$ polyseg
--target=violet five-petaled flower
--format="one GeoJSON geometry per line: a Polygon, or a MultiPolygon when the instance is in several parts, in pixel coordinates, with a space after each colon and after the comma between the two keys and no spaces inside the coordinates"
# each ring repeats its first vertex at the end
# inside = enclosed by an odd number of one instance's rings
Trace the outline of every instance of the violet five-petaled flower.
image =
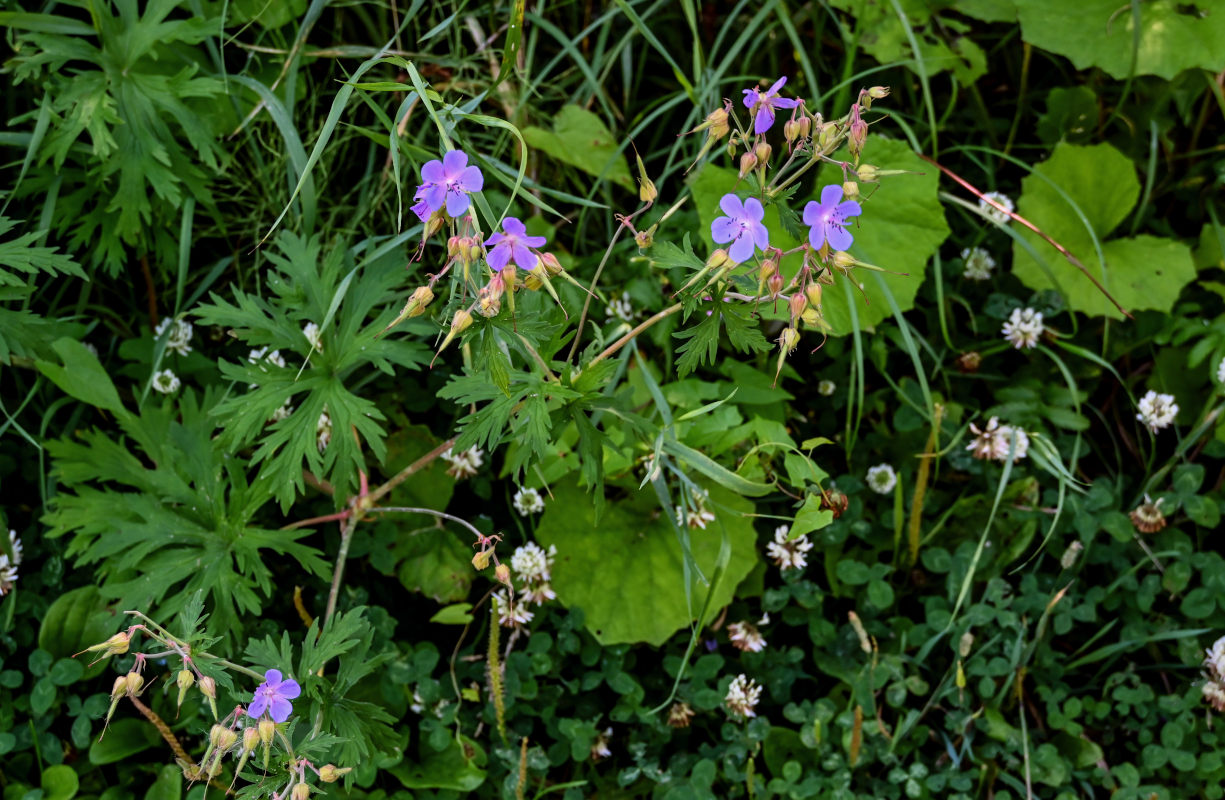
{"type": "Polygon", "coordinates": [[[761,134],[769,130],[775,120],[775,109],[789,109],[798,106],[798,100],[778,97],[778,93],[786,83],[787,79],[785,76],[778,79],[766,92],[762,92],[756,87],[744,90],[743,104],[750,112],[754,119],[754,133],[761,134]]]}
{"type": "Polygon", "coordinates": [[[284,679],[280,670],[270,669],[265,672],[265,681],[256,689],[247,709],[247,715],[256,720],[267,711],[275,723],[284,723],[292,712],[291,700],[300,696],[301,689],[298,683],[292,679],[284,679]]]}
{"type": "Polygon", "coordinates": [[[491,269],[500,271],[513,261],[520,269],[533,270],[537,264],[537,257],[529,248],[540,248],[547,242],[545,237],[527,235],[524,223],[513,217],[506,217],[502,223],[503,233],[493,233],[485,244],[494,246],[488,252],[487,261],[491,269]]]}
{"type": "Polygon", "coordinates": [[[755,247],[763,249],[769,246],[768,231],[762,223],[764,208],[758,199],[751,197],[742,202],[737,195],[730,193],[723,196],[720,202],[720,207],[726,215],[713,219],[711,226],[712,239],[717,243],[732,242],[727,254],[737,263],[745,262],[753,256],[755,247]]]}
{"type": "Polygon", "coordinates": [[[847,218],[861,215],[861,207],[858,202],[851,200],[839,202],[844,194],[840,185],[832,184],[822,188],[820,204],[813,200],[807,203],[803,216],[804,223],[810,226],[809,244],[818,250],[826,242],[835,250],[846,250],[853,244],[853,237],[846,229],[847,218]]]}
{"type": "Polygon", "coordinates": [[[471,201],[468,193],[482,190],[483,184],[483,175],[478,167],[468,165],[468,155],[461,150],[451,150],[445,154],[442,160],[432,160],[423,165],[421,172],[423,183],[417,188],[414,198],[417,202],[411,209],[424,221],[432,213],[445,207],[448,216],[459,217],[469,208],[471,201]]]}

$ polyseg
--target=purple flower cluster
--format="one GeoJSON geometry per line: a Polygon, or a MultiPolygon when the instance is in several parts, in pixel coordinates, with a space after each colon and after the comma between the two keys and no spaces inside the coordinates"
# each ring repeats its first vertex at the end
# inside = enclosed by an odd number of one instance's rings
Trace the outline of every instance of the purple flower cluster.
{"type": "Polygon", "coordinates": [[[422,182],[415,192],[412,210],[424,223],[433,213],[445,208],[447,215],[457,218],[467,211],[471,203],[469,193],[481,191],[483,184],[483,175],[479,168],[468,165],[468,155],[461,150],[451,150],[445,154],[442,160],[432,160],[423,165],[421,172],[422,182]]]}
{"type": "Polygon", "coordinates": [[[259,719],[266,711],[275,723],[284,723],[292,712],[292,705],[290,701],[300,696],[301,689],[298,683],[292,679],[284,679],[280,670],[270,669],[265,672],[265,681],[256,689],[247,709],[247,715],[253,719],[259,719]]]}
{"type": "Polygon", "coordinates": [[[788,79],[784,76],[780,78],[764,93],[755,87],[744,90],[743,104],[749,110],[754,122],[754,133],[763,134],[771,128],[775,120],[775,109],[788,109],[795,108],[800,102],[795,99],[782,98],[777,95],[788,79]]]}

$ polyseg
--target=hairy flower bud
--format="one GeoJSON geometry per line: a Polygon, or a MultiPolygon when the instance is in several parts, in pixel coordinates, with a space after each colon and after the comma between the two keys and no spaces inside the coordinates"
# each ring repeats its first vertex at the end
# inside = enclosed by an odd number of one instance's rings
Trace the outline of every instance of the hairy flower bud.
{"type": "Polygon", "coordinates": [[[852,255],[845,251],[836,251],[833,256],[833,265],[844,273],[856,265],[856,260],[852,255]]]}
{"type": "Polygon", "coordinates": [[[797,292],[790,296],[788,303],[790,315],[793,320],[801,316],[807,307],[807,300],[804,294],[797,292]]]}
{"type": "Polygon", "coordinates": [[[481,550],[474,555],[471,562],[477,571],[481,571],[488,567],[493,552],[489,550],[481,550]]]}
{"type": "Polygon", "coordinates": [[[214,748],[218,746],[221,740],[221,736],[228,730],[222,724],[215,724],[210,727],[209,738],[210,746],[214,748]]]}
{"type": "Polygon", "coordinates": [[[512,263],[508,263],[508,265],[501,270],[499,274],[504,286],[507,291],[513,292],[519,282],[518,273],[518,268],[512,263]]]}
{"type": "Polygon", "coordinates": [[[856,169],[856,173],[859,180],[866,182],[875,182],[879,176],[879,171],[876,166],[869,164],[861,164],[856,169]]]}
{"type": "Polygon", "coordinates": [[[710,270],[717,270],[727,265],[732,262],[726,250],[722,248],[716,248],[708,258],[705,264],[705,269],[710,270]]]}
{"type": "Polygon", "coordinates": [[[867,122],[865,122],[856,115],[850,125],[850,129],[848,139],[848,149],[857,163],[867,138],[868,130],[867,122]]]}
{"type": "Polygon", "coordinates": [[[789,145],[793,144],[799,136],[799,132],[798,130],[799,124],[798,120],[789,120],[784,123],[783,128],[784,137],[789,145]]]}
{"type": "Polygon", "coordinates": [[[429,286],[419,286],[412,294],[402,313],[404,313],[409,317],[414,317],[419,316],[424,313],[427,306],[431,303],[434,298],[434,294],[429,286]]]}
{"type": "Polygon", "coordinates": [[[823,290],[820,284],[814,282],[808,284],[805,288],[805,293],[807,297],[809,304],[816,308],[822,307],[822,298],[823,290]]]}
{"type": "Polygon", "coordinates": [[[276,725],[272,720],[265,717],[259,720],[257,730],[261,742],[267,745],[272,742],[276,729],[276,725]]]}
{"type": "Polygon", "coordinates": [[[781,274],[780,275],[777,271],[769,277],[766,282],[771,295],[776,296],[782,291],[785,282],[781,274]]]}
{"type": "Polygon", "coordinates": [[[130,696],[138,696],[145,682],[143,677],[137,671],[130,671],[127,675],[127,691],[130,696]]]}
{"type": "Polygon", "coordinates": [[[498,564],[495,570],[495,578],[501,583],[509,587],[511,586],[510,577],[510,568],[505,564],[498,564]]]}
{"type": "Polygon", "coordinates": [[[447,246],[449,258],[456,258],[460,256],[460,237],[456,236],[451,236],[448,240],[447,246]]]}
{"type": "Polygon", "coordinates": [[[255,727],[248,727],[243,730],[242,737],[242,748],[245,753],[249,753],[254,751],[260,742],[259,730],[255,727]]]}
{"type": "Polygon", "coordinates": [[[103,642],[87,648],[85,652],[93,652],[102,651],[101,658],[113,655],[123,655],[128,651],[130,644],[130,636],[126,631],[122,631],[112,636],[103,642]]]}
{"type": "Polygon", "coordinates": [[[845,181],[842,185],[843,191],[847,199],[854,199],[860,196],[860,192],[858,184],[854,181],[845,181]]]}
{"type": "Polygon", "coordinates": [[[201,692],[205,697],[209,704],[210,708],[215,720],[218,717],[216,703],[216,693],[215,680],[208,676],[202,676],[199,680],[199,687],[201,692]]]}
{"type": "Polygon", "coordinates": [[[796,121],[796,132],[800,138],[806,138],[810,135],[812,123],[811,118],[806,115],[801,115],[796,121]]]}
{"type": "Polygon", "coordinates": [[[310,796],[310,788],[308,784],[304,783],[298,783],[293,788],[291,796],[292,800],[309,800],[310,796]]]}
{"type": "Polygon", "coordinates": [[[223,751],[227,751],[233,747],[238,741],[238,733],[231,729],[224,727],[218,738],[218,748],[223,751]]]}
{"type": "Polygon", "coordinates": [[[116,676],[114,682],[110,697],[115,700],[127,693],[127,675],[116,676]]]}
{"type": "Polygon", "coordinates": [[[804,310],[800,317],[802,322],[814,328],[820,328],[824,327],[824,321],[820,312],[817,308],[809,307],[804,310]]]}
{"type": "Polygon", "coordinates": [[[867,90],[867,95],[874,99],[883,99],[889,95],[890,91],[889,87],[875,86],[867,90]]]}
{"type": "Polygon", "coordinates": [[[743,178],[755,168],[757,164],[757,157],[753,152],[747,151],[740,157],[739,166],[739,177],[743,178]]]}
{"type": "Polygon", "coordinates": [[[451,324],[451,336],[461,333],[471,326],[473,319],[472,315],[466,310],[461,309],[456,312],[451,324]]]}
{"type": "Polygon", "coordinates": [[[754,153],[758,165],[762,167],[767,166],[772,153],[772,147],[767,143],[763,141],[758,143],[754,149],[754,153]]]}
{"type": "Polygon", "coordinates": [[[338,768],[332,764],[327,764],[319,769],[319,776],[322,781],[326,783],[334,783],[341,777],[351,771],[352,768],[338,768]]]}

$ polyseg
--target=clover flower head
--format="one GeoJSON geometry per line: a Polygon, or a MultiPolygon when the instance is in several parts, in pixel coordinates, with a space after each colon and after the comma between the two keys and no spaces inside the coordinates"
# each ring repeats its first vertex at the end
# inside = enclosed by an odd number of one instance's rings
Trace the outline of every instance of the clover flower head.
{"type": "Polygon", "coordinates": [[[734,715],[747,718],[756,716],[755,707],[759,702],[762,688],[745,675],[740,673],[730,684],[724,702],[728,710],[734,715]]]}
{"type": "Polygon", "coordinates": [[[688,728],[691,720],[695,713],[692,707],[688,703],[681,701],[677,701],[670,707],[666,721],[669,726],[675,728],[688,728]]]}
{"type": "Polygon", "coordinates": [[[321,413],[317,421],[316,434],[317,432],[317,448],[320,453],[324,452],[329,445],[332,435],[332,422],[326,408],[321,413]]]}
{"type": "Polygon", "coordinates": [[[307,322],[303,328],[303,335],[315,351],[323,352],[323,346],[320,326],[313,322],[307,322]]]}
{"type": "Polygon", "coordinates": [[[1164,498],[1159,497],[1155,502],[1146,492],[1144,501],[1129,513],[1129,517],[1136,529],[1143,533],[1154,533],[1165,528],[1167,523],[1164,513],[1161,509],[1164,498]]]}
{"type": "Polygon", "coordinates": [[[591,757],[592,761],[610,757],[612,753],[609,746],[613,733],[612,727],[608,727],[603,731],[597,734],[596,738],[591,747],[591,757]]]}
{"type": "Polygon", "coordinates": [[[976,438],[966,447],[976,459],[985,460],[1006,461],[1011,450],[1014,462],[1026,457],[1030,441],[1028,435],[1024,430],[1013,426],[1000,424],[998,417],[992,417],[982,429],[972,422],[970,428],[976,438]],[[1012,440],[1014,433],[1016,438],[1015,448],[1013,448],[1012,440]]]}
{"type": "Polygon", "coordinates": [[[765,649],[766,641],[756,626],[746,621],[728,624],[728,633],[731,643],[738,649],[749,652],[759,652],[765,649]]]}
{"type": "Polygon", "coordinates": [[[513,505],[520,516],[526,517],[543,511],[545,507],[544,501],[541,496],[538,490],[531,488],[520,488],[515,494],[513,498],[513,505]]]}
{"type": "Polygon", "coordinates": [[[460,150],[451,150],[446,153],[441,161],[436,159],[426,162],[421,169],[422,183],[418,187],[414,196],[415,204],[411,209],[424,223],[431,214],[444,208],[449,216],[457,218],[467,211],[471,203],[469,193],[480,191],[483,187],[483,175],[478,167],[468,165],[468,155],[460,150]]]}
{"type": "Polygon", "coordinates": [[[269,419],[273,422],[281,421],[289,417],[294,412],[294,407],[288,399],[287,399],[282,406],[277,408],[269,419]]]}
{"type": "Polygon", "coordinates": [[[1225,683],[1225,636],[1217,639],[1209,649],[1205,651],[1206,655],[1203,663],[1208,670],[1213,680],[1220,682],[1225,683]]]}
{"type": "Polygon", "coordinates": [[[799,104],[799,100],[779,97],[778,94],[786,83],[788,79],[784,76],[778,79],[769,89],[762,93],[756,86],[743,91],[743,104],[749,110],[754,122],[754,133],[759,134],[767,132],[775,122],[775,109],[793,109],[799,104]]]}
{"type": "Polygon", "coordinates": [[[1138,403],[1139,412],[1136,417],[1147,426],[1152,433],[1169,426],[1173,423],[1177,415],[1179,408],[1173,395],[1149,390],[1138,403]]]}
{"type": "Polygon", "coordinates": [[[555,555],[555,548],[551,546],[550,551],[546,551],[534,542],[530,542],[517,548],[512,555],[510,563],[513,571],[526,581],[547,581],[551,578],[550,569],[553,555],[555,555]]]}
{"type": "Polygon", "coordinates": [[[832,396],[836,390],[836,385],[832,380],[824,379],[819,382],[817,388],[819,394],[823,396],[832,396]]]}
{"type": "Polygon", "coordinates": [[[536,267],[539,259],[529,248],[538,248],[544,246],[547,241],[545,237],[527,235],[525,224],[515,217],[505,217],[502,224],[503,232],[491,234],[486,244],[494,247],[487,253],[487,262],[492,270],[499,271],[512,262],[520,269],[531,270],[536,267]]]}
{"type": "Polygon", "coordinates": [[[882,463],[870,468],[867,473],[866,480],[868,487],[873,491],[880,494],[888,494],[892,492],[897,482],[897,477],[894,469],[889,463],[882,463]]]}
{"type": "Polygon", "coordinates": [[[493,611],[497,614],[500,626],[513,628],[521,626],[531,621],[534,616],[528,605],[526,599],[521,597],[512,602],[509,597],[509,593],[505,588],[494,593],[492,607],[493,611]]]}
{"type": "Polygon", "coordinates": [[[1211,706],[1219,712],[1225,712],[1225,687],[1216,681],[1212,680],[1207,680],[1202,688],[1204,699],[1208,701],[1211,706]]]}
{"type": "Polygon", "coordinates": [[[716,519],[715,515],[706,508],[704,496],[695,492],[691,494],[693,506],[686,516],[685,509],[678,506],[676,510],[677,523],[683,525],[687,519],[690,528],[699,528],[704,530],[708,522],[712,522],[716,519]]]}
{"type": "Polygon", "coordinates": [[[769,244],[769,234],[762,221],[764,217],[764,208],[757,198],[750,197],[743,201],[732,192],[724,195],[720,201],[720,207],[726,216],[716,217],[711,224],[711,231],[713,242],[720,244],[731,242],[731,246],[727,250],[729,256],[735,262],[742,263],[750,259],[757,248],[764,250],[769,244]]]}
{"type": "Polygon", "coordinates": [[[300,696],[301,689],[298,683],[292,679],[285,679],[279,670],[270,669],[265,672],[265,680],[255,691],[246,711],[247,715],[253,719],[259,719],[267,712],[273,721],[279,724],[285,722],[292,712],[292,700],[300,696]]]}
{"type": "Polygon", "coordinates": [[[790,569],[803,569],[807,565],[806,554],[814,547],[807,535],[801,536],[794,539],[788,540],[789,526],[783,525],[777,527],[774,533],[773,541],[767,545],[767,555],[781,570],[790,569]]]}
{"type": "Polygon", "coordinates": [[[634,320],[634,309],[628,294],[624,293],[612,299],[608,304],[607,309],[607,320],[610,321],[617,319],[627,322],[634,320]]]}
{"type": "Polygon", "coordinates": [[[1000,206],[1010,212],[1015,210],[1015,206],[1011,198],[997,191],[985,192],[979,199],[978,204],[981,211],[991,220],[1001,225],[1009,222],[1011,218],[1009,214],[992,205],[989,201],[993,201],[1000,206]]]}
{"type": "Polygon", "coordinates": [[[859,216],[862,211],[860,204],[853,200],[842,201],[843,193],[842,185],[830,184],[822,189],[820,202],[810,201],[806,204],[803,216],[804,223],[810,227],[809,244],[813,249],[821,249],[827,242],[834,251],[845,251],[853,245],[853,237],[846,228],[848,218],[859,216]]]}
{"type": "Polygon", "coordinates": [[[976,247],[972,248],[965,248],[960,252],[964,263],[963,277],[971,280],[980,281],[989,280],[996,265],[995,259],[984,248],[976,247]]]}
{"type": "Polygon", "coordinates": [[[474,476],[478,473],[479,468],[483,465],[483,453],[478,447],[472,447],[457,454],[449,447],[440,457],[451,465],[446,471],[458,480],[474,476]]]}
{"type": "Polygon", "coordinates": [[[13,556],[11,560],[7,554],[0,553],[0,596],[7,594],[18,579],[17,565],[21,564],[22,556],[22,543],[12,528],[9,532],[10,546],[13,556]]]}
{"type": "Polygon", "coordinates": [[[167,394],[172,394],[178,391],[181,386],[181,381],[173,371],[169,369],[164,369],[154,374],[152,380],[152,388],[160,393],[167,394]]]}
{"type": "Polygon", "coordinates": [[[1039,339],[1045,331],[1042,313],[1028,307],[1014,309],[1010,316],[1009,320],[1004,323],[1002,330],[1003,337],[1017,349],[1031,349],[1037,345],[1039,339]]]}
{"type": "Polygon", "coordinates": [[[183,356],[188,355],[192,350],[190,343],[193,333],[193,325],[185,320],[164,318],[156,327],[154,331],[155,338],[160,338],[170,327],[170,331],[165,349],[174,351],[183,356]]]}
{"type": "Polygon", "coordinates": [[[270,352],[268,347],[262,347],[250,350],[248,357],[249,363],[256,364],[261,364],[265,362],[284,369],[288,365],[278,349],[270,352]]]}

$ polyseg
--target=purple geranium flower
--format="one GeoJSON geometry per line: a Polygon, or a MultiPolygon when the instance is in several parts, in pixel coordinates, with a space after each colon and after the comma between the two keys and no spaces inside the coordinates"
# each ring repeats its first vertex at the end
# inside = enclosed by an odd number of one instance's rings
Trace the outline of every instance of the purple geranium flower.
{"type": "Polygon", "coordinates": [[[804,223],[811,226],[809,241],[812,247],[818,249],[826,242],[835,250],[846,250],[853,244],[853,237],[846,229],[847,218],[861,215],[861,207],[858,202],[851,200],[839,202],[844,194],[840,185],[832,184],[824,187],[821,194],[821,202],[811,201],[807,203],[803,216],[804,223]]]}
{"type": "Polygon", "coordinates": [[[450,217],[459,217],[469,208],[471,201],[467,193],[479,191],[483,188],[483,175],[478,167],[467,165],[468,157],[462,150],[451,150],[445,154],[442,160],[432,160],[423,165],[421,172],[423,183],[417,188],[414,198],[418,202],[411,208],[423,221],[432,213],[444,207],[450,217]]]}
{"type": "Polygon", "coordinates": [[[279,724],[285,722],[292,712],[291,700],[299,697],[301,690],[299,684],[292,679],[283,679],[282,673],[275,669],[268,669],[265,674],[265,681],[256,689],[247,709],[247,714],[252,718],[260,718],[267,709],[273,721],[279,724]]]}
{"type": "Polygon", "coordinates": [[[728,193],[720,200],[720,207],[726,215],[713,219],[711,227],[712,239],[717,243],[733,242],[728,249],[729,256],[737,263],[745,262],[753,256],[755,247],[765,249],[768,245],[768,231],[761,221],[764,216],[764,208],[756,198],[751,197],[743,202],[734,194],[728,193]]]}
{"type": "Polygon", "coordinates": [[[542,236],[527,236],[525,225],[518,218],[506,217],[502,225],[504,233],[493,233],[487,241],[487,245],[494,245],[493,249],[488,251],[487,262],[492,269],[500,271],[512,261],[520,268],[528,270],[534,269],[537,263],[537,256],[528,248],[539,248],[546,244],[546,238],[542,236]]]}
{"type": "Polygon", "coordinates": [[[743,103],[754,117],[754,132],[759,135],[768,131],[775,121],[775,109],[779,108],[788,109],[797,107],[799,100],[782,98],[777,96],[787,80],[785,76],[780,78],[764,93],[755,87],[743,91],[744,96],[743,103]]]}

